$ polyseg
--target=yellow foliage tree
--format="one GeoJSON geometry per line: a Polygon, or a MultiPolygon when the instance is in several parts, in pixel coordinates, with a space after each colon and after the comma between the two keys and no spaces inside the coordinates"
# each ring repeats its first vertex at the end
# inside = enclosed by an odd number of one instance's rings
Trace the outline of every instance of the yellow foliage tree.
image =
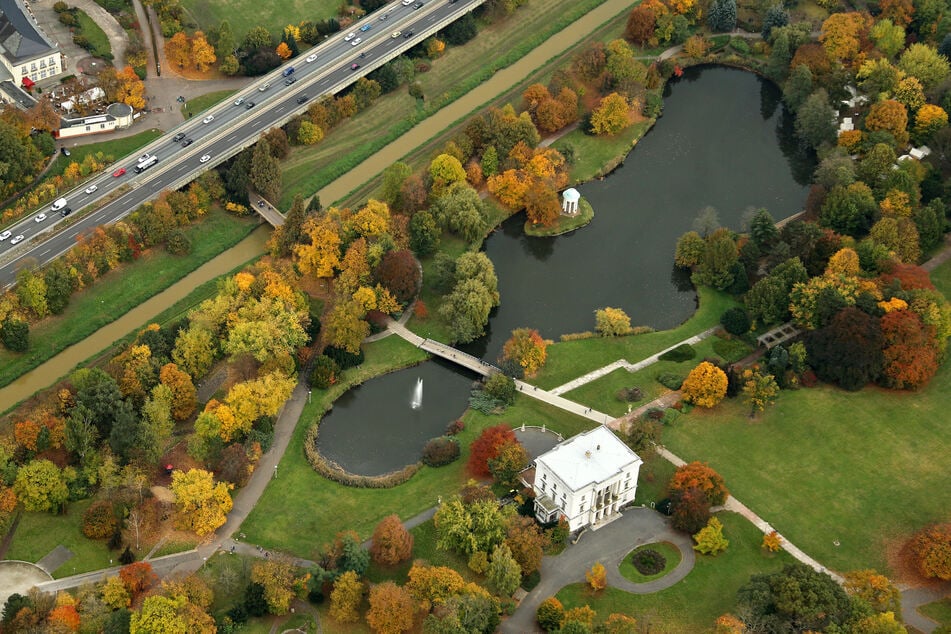
{"type": "Polygon", "coordinates": [[[276,615],[282,615],[288,612],[293,598],[305,590],[310,577],[308,573],[298,574],[298,570],[288,558],[282,557],[277,557],[255,563],[251,570],[251,580],[262,585],[269,612],[276,615]]]}
{"type": "Polygon", "coordinates": [[[308,218],[301,229],[311,242],[297,245],[293,248],[297,265],[305,275],[312,275],[319,278],[332,278],[336,269],[340,264],[341,255],[340,251],[341,239],[338,225],[329,213],[320,216],[308,218]]]}
{"type": "Polygon", "coordinates": [[[359,620],[358,608],[362,599],[364,587],[355,571],[347,571],[338,577],[334,583],[331,595],[330,616],[341,623],[353,623],[359,620]]]}
{"type": "Polygon", "coordinates": [[[939,106],[932,104],[924,104],[917,112],[915,118],[915,130],[916,134],[924,138],[929,138],[938,131],[948,126],[949,121],[947,112],[939,106]]]}
{"type": "Polygon", "coordinates": [[[191,469],[187,472],[174,471],[170,488],[176,497],[176,527],[185,530],[191,530],[200,536],[208,534],[224,524],[234,504],[228,492],[234,486],[221,482],[216,484],[212,473],[201,469],[191,469]]]}
{"type": "Polygon", "coordinates": [[[859,55],[862,40],[866,37],[872,22],[871,18],[866,14],[854,12],[836,13],[832,15],[823,22],[819,39],[828,57],[832,60],[840,61],[846,64],[851,64],[859,55]]]}
{"type": "Polygon", "coordinates": [[[290,48],[287,43],[282,41],[276,48],[275,52],[282,60],[286,60],[290,58],[293,54],[290,48]]]}
{"type": "Polygon", "coordinates": [[[596,562],[589,571],[585,575],[587,582],[594,592],[599,592],[607,587],[606,570],[604,566],[600,562],[596,562]]]}
{"type": "Polygon", "coordinates": [[[860,265],[858,255],[853,249],[846,247],[836,252],[829,260],[826,270],[827,273],[851,276],[856,276],[860,271],[860,265]]]}
{"type": "Polygon", "coordinates": [[[906,192],[897,189],[893,189],[888,191],[886,195],[880,203],[880,211],[882,216],[895,217],[911,217],[912,213],[912,207],[909,196],[906,192]]]}
{"type": "Polygon", "coordinates": [[[602,99],[600,103],[591,116],[591,127],[596,135],[614,135],[619,133],[631,123],[630,105],[625,97],[617,93],[611,93],[602,99]]]}
{"type": "Polygon", "coordinates": [[[782,543],[782,539],[776,530],[764,534],[762,542],[762,548],[770,552],[777,552],[781,549],[782,543]]]}
{"type": "Polygon", "coordinates": [[[727,376],[721,369],[709,362],[705,361],[694,368],[688,375],[681,388],[685,401],[700,407],[711,408],[715,406],[725,397],[728,384],[727,376]]]}
{"type": "Polygon", "coordinates": [[[217,59],[214,48],[207,40],[203,31],[196,31],[191,39],[191,58],[193,63],[198,71],[203,72],[209,69],[216,63],[217,59]]]}

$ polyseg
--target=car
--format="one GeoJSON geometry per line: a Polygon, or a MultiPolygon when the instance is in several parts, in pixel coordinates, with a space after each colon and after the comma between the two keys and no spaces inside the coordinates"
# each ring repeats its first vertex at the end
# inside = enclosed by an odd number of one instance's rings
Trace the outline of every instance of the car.
{"type": "Polygon", "coordinates": [[[409,30],[403,33],[403,38],[406,39],[410,38],[414,35],[414,31],[413,30],[409,30]]]}
{"type": "Polygon", "coordinates": [[[408,6],[413,3],[413,0],[402,0],[401,4],[403,5],[401,6],[408,6]]]}
{"type": "Polygon", "coordinates": [[[59,198],[52,203],[51,211],[57,211],[62,208],[66,206],[68,202],[66,198],[59,198]]]}
{"type": "Polygon", "coordinates": [[[360,64],[358,63],[352,63],[350,67],[351,71],[354,71],[360,68],[360,64]]]}
{"type": "Polygon", "coordinates": [[[391,38],[396,39],[400,37],[401,33],[401,31],[397,30],[393,32],[392,31],[391,38]]]}
{"type": "Polygon", "coordinates": [[[372,24],[369,23],[362,26],[358,29],[362,32],[366,32],[372,29],[372,24]]]}
{"type": "Polygon", "coordinates": [[[12,232],[8,230],[1,233],[0,234],[0,241],[4,241],[10,238],[12,234],[12,232]]]}
{"type": "Polygon", "coordinates": [[[18,235],[11,240],[11,245],[15,245],[23,241],[24,240],[24,236],[22,235],[18,235]]]}
{"type": "Polygon", "coordinates": [[[34,217],[34,222],[39,223],[44,221],[48,218],[47,217],[45,213],[41,213],[34,217]]]}
{"type": "Polygon", "coordinates": [[[151,155],[148,153],[146,153],[137,158],[137,162],[141,163],[151,158],[151,155]]]}
{"type": "Polygon", "coordinates": [[[359,45],[362,41],[362,40],[363,39],[358,37],[351,42],[351,46],[355,46],[359,45]]]}
{"type": "Polygon", "coordinates": [[[388,19],[389,15],[388,13],[384,13],[379,19],[380,21],[384,21],[388,19]]]}
{"type": "Polygon", "coordinates": [[[413,5],[413,9],[416,10],[421,8],[425,5],[424,4],[423,2],[417,2],[413,5]]]}
{"type": "Polygon", "coordinates": [[[119,168],[113,172],[112,176],[115,177],[119,177],[123,176],[126,172],[126,168],[121,167],[119,168]]]}
{"type": "Polygon", "coordinates": [[[72,213],[72,209],[70,207],[66,207],[60,212],[63,217],[65,217],[71,214],[72,213]]]}
{"type": "Polygon", "coordinates": [[[287,77],[291,75],[295,72],[295,68],[293,67],[288,67],[282,71],[282,76],[287,77]]]}
{"type": "Polygon", "coordinates": [[[261,92],[267,91],[266,90],[272,85],[268,82],[266,82],[257,89],[261,92]]]}
{"type": "Polygon", "coordinates": [[[207,115],[202,121],[203,124],[207,124],[211,123],[214,119],[214,115],[207,115]]]}
{"type": "Polygon", "coordinates": [[[252,101],[249,101],[245,104],[245,108],[249,110],[253,108],[256,104],[252,101]]]}
{"type": "Polygon", "coordinates": [[[297,81],[296,77],[290,76],[292,77],[288,77],[285,81],[285,85],[289,86],[296,82],[297,81]]]}
{"type": "Polygon", "coordinates": [[[173,142],[179,142],[186,138],[186,134],[182,132],[180,132],[173,137],[173,142]]]}
{"type": "Polygon", "coordinates": [[[318,57],[316,53],[311,55],[306,58],[306,62],[310,63],[316,61],[317,57],[318,57]]]}
{"type": "Polygon", "coordinates": [[[193,139],[189,138],[185,138],[181,143],[182,148],[183,147],[187,147],[193,143],[193,139]]]}
{"type": "Polygon", "coordinates": [[[199,158],[200,163],[204,163],[208,162],[211,158],[210,154],[206,154],[202,156],[199,158]]]}
{"type": "Polygon", "coordinates": [[[94,184],[86,188],[84,191],[87,194],[91,194],[98,190],[98,186],[94,184]]]}
{"type": "Polygon", "coordinates": [[[234,103],[235,106],[239,106],[244,103],[245,99],[242,97],[235,100],[234,103]]]}
{"type": "Polygon", "coordinates": [[[356,37],[356,33],[354,32],[350,32],[345,36],[344,41],[350,41],[356,37]]]}
{"type": "Polygon", "coordinates": [[[68,157],[71,156],[71,153],[69,149],[65,147],[63,147],[62,146],[61,151],[63,155],[68,157]]]}
{"type": "Polygon", "coordinates": [[[306,95],[302,95],[297,98],[297,102],[298,104],[302,104],[306,102],[308,100],[308,96],[306,95]]]}

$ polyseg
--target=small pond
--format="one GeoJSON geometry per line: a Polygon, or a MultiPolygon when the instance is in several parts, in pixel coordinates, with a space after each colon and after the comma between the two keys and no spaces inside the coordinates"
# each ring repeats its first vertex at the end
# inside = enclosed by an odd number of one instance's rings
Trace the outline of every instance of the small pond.
{"type": "Polygon", "coordinates": [[[812,158],[799,150],[790,116],[780,103],[780,92],[774,85],[749,72],[721,67],[694,67],[667,85],[664,115],[611,176],[578,187],[596,211],[594,222],[577,232],[553,238],[528,238],[523,232],[524,214],[508,219],[485,243],[485,251],[496,266],[502,303],[492,316],[489,335],[467,347],[467,351],[494,362],[512,329],[525,326],[537,328],[545,337],[557,340],[560,334],[594,329],[593,310],[606,306],[621,307],[631,316],[632,323],[666,330],[686,320],[696,309],[696,296],[687,278],[675,270],[672,260],[677,238],[690,229],[702,207],[714,206],[723,225],[739,230],[747,208],[766,207],[777,220],[802,210],[814,164],[812,158]]]}
{"type": "Polygon", "coordinates": [[[443,434],[448,424],[460,416],[466,408],[468,395],[476,375],[459,371],[455,366],[440,360],[432,360],[417,366],[372,379],[366,383],[349,390],[334,402],[333,408],[320,422],[317,446],[321,454],[352,473],[363,475],[379,475],[398,470],[420,458],[422,448],[429,439],[443,434]],[[422,379],[422,406],[415,409],[410,405],[418,379],[422,379]]]}

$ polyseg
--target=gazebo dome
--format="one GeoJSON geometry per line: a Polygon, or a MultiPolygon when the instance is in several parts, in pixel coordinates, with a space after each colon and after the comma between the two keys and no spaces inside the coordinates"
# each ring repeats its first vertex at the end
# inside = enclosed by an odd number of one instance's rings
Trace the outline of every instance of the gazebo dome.
{"type": "Polygon", "coordinates": [[[568,215],[574,215],[578,213],[579,209],[578,205],[580,198],[580,193],[574,188],[569,188],[563,191],[562,212],[568,215]]]}

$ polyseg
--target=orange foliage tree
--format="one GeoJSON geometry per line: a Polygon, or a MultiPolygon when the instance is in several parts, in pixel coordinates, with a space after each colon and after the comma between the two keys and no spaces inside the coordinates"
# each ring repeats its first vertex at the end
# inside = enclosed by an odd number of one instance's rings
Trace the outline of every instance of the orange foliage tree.
{"type": "Polygon", "coordinates": [[[80,622],[80,615],[75,606],[71,604],[59,606],[50,611],[48,618],[49,624],[56,624],[64,627],[74,632],[79,630],[80,622]]]}
{"type": "Polygon", "coordinates": [[[681,389],[685,400],[700,407],[711,408],[715,406],[725,397],[728,385],[727,375],[721,369],[709,362],[704,361],[694,368],[683,382],[681,389]]]}
{"type": "Polygon", "coordinates": [[[502,354],[503,359],[516,363],[524,370],[525,376],[534,376],[545,363],[547,356],[547,347],[552,341],[543,339],[536,329],[519,328],[512,331],[512,335],[504,344],[502,354]]]}
{"type": "Polygon", "coordinates": [[[376,563],[386,565],[393,565],[409,559],[412,554],[414,538],[406,529],[396,514],[392,514],[382,519],[374,530],[370,552],[371,556],[376,563]]]}
{"type": "Polygon", "coordinates": [[[372,586],[369,595],[369,610],[366,616],[367,622],[373,630],[382,634],[397,634],[411,629],[414,621],[415,602],[409,591],[404,587],[399,586],[390,581],[372,586]]]}
{"type": "Polygon", "coordinates": [[[867,39],[868,32],[872,22],[870,17],[866,14],[854,12],[836,13],[832,15],[823,22],[819,39],[829,59],[840,61],[845,64],[849,64],[856,60],[860,52],[863,41],[867,39]]]}
{"type": "Polygon", "coordinates": [[[152,566],[146,562],[136,562],[122,567],[119,571],[119,577],[123,583],[128,592],[134,597],[144,592],[157,583],[158,578],[153,571],[152,566]]]}
{"type": "Polygon", "coordinates": [[[866,130],[890,132],[899,144],[905,144],[908,140],[907,126],[908,122],[907,110],[904,105],[892,99],[888,99],[876,103],[872,105],[865,120],[866,130]]]}
{"type": "Polygon", "coordinates": [[[17,445],[31,451],[37,451],[37,443],[41,429],[40,425],[30,420],[25,420],[15,424],[14,429],[14,438],[17,445]]]}
{"type": "Polygon", "coordinates": [[[487,477],[491,475],[488,464],[489,460],[495,458],[501,448],[507,444],[517,443],[517,439],[511,427],[504,422],[494,426],[486,428],[472,443],[470,447],[470,455],[467,466],[470,472],[476,476],[487,477]]]}
{"type": "Polygon", "coordinates": [[[712,505],[720,505],[724,504],[729,493],[721,476],[704,462],[695,461],[678,468],[668,484],[668,488],[671,494],[694,489],[703,492],[712,505]]]}
{"type": "Polygon", "coordinates": [[[885,381],[891,387],[899,389],[917,389],[927,384],[938,370],[938,350],[934,327],[923,323],[917,314],[909,310],[892,310],[880,318],[883,338],[884,372],[885,381]]]}
{"type": "Polygon", "coordinates": [[[951,524],[938,524],[926,528],[918,532],[910,541],[909,549],[918,570],[925,578],[936,578],[944,580],[951,580],[951,524]]]}

